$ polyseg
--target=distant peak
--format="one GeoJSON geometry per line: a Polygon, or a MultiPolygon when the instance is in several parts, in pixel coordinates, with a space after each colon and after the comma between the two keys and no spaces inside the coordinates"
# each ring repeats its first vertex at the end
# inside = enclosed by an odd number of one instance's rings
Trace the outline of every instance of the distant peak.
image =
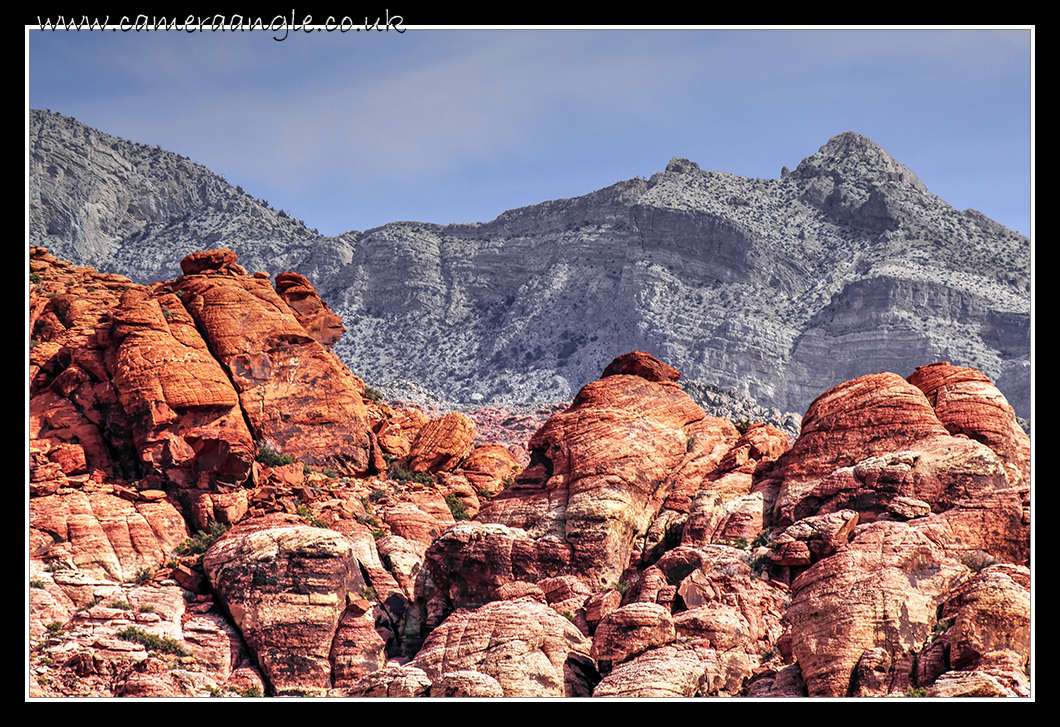
{"type": "Polygon", "coordinates": [[[805,179],[820,176],[838,176],[844,181],[866,187],[873,187],[888,182],[898,182],[912,186],[927,194],[927,189],[913,172],[886,153],[881,146],[867,137],[852,131],[847,131],[833,137],[813,155],[802,160],[792,175],[798,178],[805,179]]]}
{"type": "Polygon", "coordinates": [[[691,171],[700,169],[697,163],[684,158],[672,157],[667,166],[665,172],[682,173],[686,173],[691,171]]]}

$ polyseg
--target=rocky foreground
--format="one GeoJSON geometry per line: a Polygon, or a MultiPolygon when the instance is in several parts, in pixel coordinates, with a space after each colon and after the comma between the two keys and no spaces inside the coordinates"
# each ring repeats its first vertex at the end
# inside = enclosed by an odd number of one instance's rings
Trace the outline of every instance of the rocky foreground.
{"type": "Polygon", "coordinates": [[[334,696],[353,697],[1030,696],[1030,443],[998,389],[979,371],[937,362],[905,378],[887,372],[863,376],[826,391],[810,405],[795,443],[771,425],[709,417],[677,384],[680,372],[644,352],[622,354],[531,435],[526,449],[476,441],[475,424],[461,412],[436,416],[384,403],[331,352],[344,328],[306,279],[294,273],[248,275],[227,249],[189,255],[178,279],[145,286],[57,260],[41,247],[30,248],[30,696],[334,696]]]}

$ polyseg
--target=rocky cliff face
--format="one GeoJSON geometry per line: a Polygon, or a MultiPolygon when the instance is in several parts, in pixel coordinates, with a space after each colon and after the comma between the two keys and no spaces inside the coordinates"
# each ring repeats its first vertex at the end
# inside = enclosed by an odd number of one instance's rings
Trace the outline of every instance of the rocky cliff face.
{"type": "Polygon", "coordinates": [[[31,129],[31,240],[79,262],[94,264],[146,283],[163,279],[185,255],[202,248],[231,247],[249,269],[291,269],[307,277],[350,329],[334,351],[368,380],[409,379],[458,400],[565,401],[598,374],[600,362],[637,348],[664,357],[692,379],[752,397],[781,411],[803,411],[817,393],[851,378],[886,369],[906,374],[923,361],[945,359],[986,372],[1023,416],[1029,416],[1029,241],[972,210],[953,210],[875,143],[851,131],[837,136],[778,179],[752,179],[702,170],[692,161],[676,159],[649,180],[634,179],[579,197],[504,212],[492,222],[444,226],[405,221],[324,239],[180,156],[109,137],[60,115],[33,111],[31,129]]]}
{"type": "Polygon", "coordinates": [[[304,277],[245,273],[229,249],[189,255],[179,278],[146,286],[68,263],[35,246],[30,259],[30,694],[34,696],[728,696],[1026,696],[1030,694],[1030,444],[1004,397],[981,372],[944,363],[920,367],[909,377],[874,373],[840,384],[813,401],[796,442],[770,425],[710,417],[678,386],[679,370],[642,351],[620,355],[531,436],[527,465],[500,444],[477,444],[473,421],[458,412],[434,418],[382,403],[329,349],[342,326],[304,277]]]}

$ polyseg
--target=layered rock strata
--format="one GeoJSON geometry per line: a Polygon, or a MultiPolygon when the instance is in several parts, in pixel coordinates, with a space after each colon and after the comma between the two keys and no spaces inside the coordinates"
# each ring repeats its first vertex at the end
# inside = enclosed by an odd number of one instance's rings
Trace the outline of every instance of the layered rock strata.
{"type": "MultiPolygon", "coordinates": [[[[764,406],[801,413],[819,392],[868,373],[891,370],[905,377],[921,363],[945,359],[986,372],[1023,418],[1030,415],[1030,240],[971,209],[957,210],[930,192],[914,173],[870,139],[851,131],[838,134],[777,179],[746,178],[675,158],[649,179],[635,178],[575,198],[549,201],[500,213],[493,221],[446,225],[403,221],[327,238],[180,155],[107,135],[57,113],[30,111],[30,240],[73,260],[122,273],[141,284],[163,280],[188,253],[219,246],[235,250],[249,270],[277,268],[305,275],[351,329],[334,350],[361,375],[372,381],[409,379],[460,401],[566,401],[598,375],[601,363],[637,348],[663,356],[692,380],[751,396],[764,406]]],[[[331,340],[336,330],[325,324],[318,340],[331,340]]]]}

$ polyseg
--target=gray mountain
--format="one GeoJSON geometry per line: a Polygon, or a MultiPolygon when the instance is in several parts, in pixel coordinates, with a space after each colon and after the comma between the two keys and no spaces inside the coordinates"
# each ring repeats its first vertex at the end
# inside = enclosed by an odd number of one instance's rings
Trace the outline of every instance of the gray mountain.
{"type": "Polygon", "coordinates": [[[1030,241],[974,210],[958,211],[931,193],[914,174],[870,140],[850,131],[837,136],[778,179],[754,179],[700,169],[694,162],[676,158],[649,179],[628,180],[577,198],[551,201],[505,212],[491,222],[453,225],[401,222],[327,238],[179,155],[108,136],[55,113],[31,112],[30,243],[47,246],[58,256],[143,281],[173,278],[184,255],[200,248],[232,247],[249,270],[294,270],[309,277],[349,329],[335,349],[355,372],[371,381],[411,380],[459,401],[538,401],[568,398],[618,354],[640,348],[665,360],[694,380],[753,397],[764,406],[800,412],[822,391],[858,375],[887,370],[907,376],[916,366],[941,360],[981,369],[996,382],[1022,417],[1030,414],[1030,241]]]}

